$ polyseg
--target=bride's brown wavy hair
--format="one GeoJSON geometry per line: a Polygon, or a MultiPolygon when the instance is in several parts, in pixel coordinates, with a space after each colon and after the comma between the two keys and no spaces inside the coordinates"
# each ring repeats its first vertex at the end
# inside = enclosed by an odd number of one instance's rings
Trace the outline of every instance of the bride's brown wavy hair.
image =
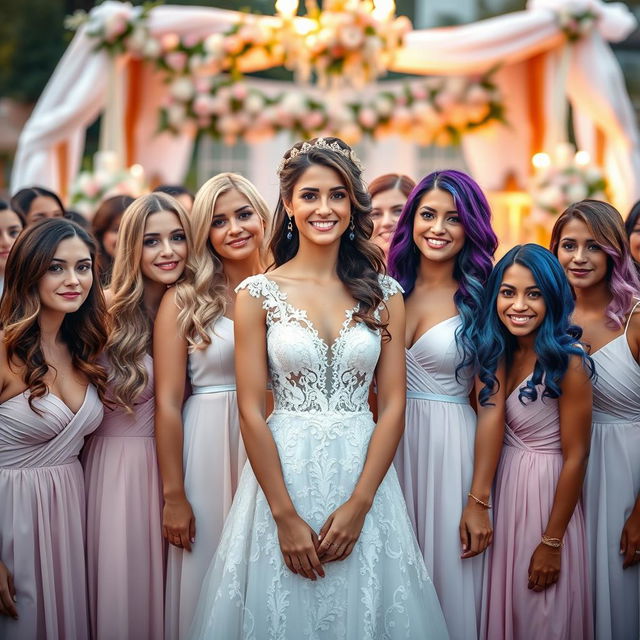
{"type": "Polygon", "coordinates": [[[144,305],[144,281],[140,266],[142,256],[145,226],[148,217],[163,210],[175,214],[185,235],[188,256],[193,247],[189,217],[177,200],[163,193],[151,193],[137,199],[126,208],[120,223],[117,247],[113,266],[110,290],[112,294],[109,309],[111,328],[105,352],[109,361],[109,392],[115,402],[131,413],[135,401],[148,383],[148,374],[144,362],[145,355],[150,352],[153,325],[144,305]]]}
{"type": "Polygon", "coordinates": [[[291,203],[295,186],[304,172],[313,165],[320,165],[332,169],[340,176],[349,196],[351,204],[351,220],[353,224],[354,240],[349,239],[350,229],[341,236],[337,266],[337,274],[359,305],[358,311],[353,315],[354,319],[362,321],[372,330],[381,330],[384,337],[388,339],[387,324],[377,319],[375,313],[379,306],[385,302],[378,276],[386,271],[381,250],[370,240],[373,229],[371,217],[371,198],[362,179],[362,170],[351,157],[352,148],[339,138],[325,136],[324,141],[328,145],[336,143],[346,151],[346,155],[322,146],[314,146],[319,138],[308,141],[311,148],[292,157],[292,152],[301,148],[304,142],[300,141],[285,153],[283,167],[280,172],[280,192],[274,215],[270,249],[274,260],[272,268],[278,267],[293,258],[297,253],[299,246],[299,234],[293,217],[292,239],[287,239],[289,218],[284,203],[291,203]]]}
{"type": "Polygon", "coordinates": [[[86,300],[76,312],[66,314],[61,326],[60,334],[71,354],[73,367],[80,371],[96,388],[100,397],[104,402],[107,375],[105,369],[97,362],[107,340],[106,306],[97,271],[96,244],[92,237],[78,225],[67,219],[57,218],[42,221],[22,232],[11,249],[7,262],[6,270],[11,276],[5,283],[4,293],[0,305],[0,327],[4,332],[4,341],[10,366],[23,367],[22,378],[29,390],[29,404],[32,410],[38,412],[32,401],[47,394],[49,390],[44,378],[49,369],[42,350],[40,330],[38,319],[41,309],[38,287],[40,281],[50,267],[58,246],[62,240],[78,237],[89,249],[92,265],[93,282],[86,300]]]}

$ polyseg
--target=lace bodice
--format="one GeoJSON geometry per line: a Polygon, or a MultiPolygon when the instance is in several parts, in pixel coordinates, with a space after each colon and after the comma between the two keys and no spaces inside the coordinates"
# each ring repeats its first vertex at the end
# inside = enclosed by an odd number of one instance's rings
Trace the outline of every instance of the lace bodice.
{"type": "MultiPolygon", "coordinates": [[[[254,297],[262,299],[262,306],[266,310],[268,363],[275,403],[275,410],[310,413],[368,411],[368,392],[380,352],[381,332],[371,330],[363,322],[354,322],[353,317],[359,306],[345,311],[345,318],[338,336],[330,346],[321,338],[304,310],[293,307],[276,282],[261,274],[245,279],[236,290],[245,289],[254,297]]],[[[385,301],[392,295],[403,290],[391,277],[380,275],[380,281],[385,301]]]]}

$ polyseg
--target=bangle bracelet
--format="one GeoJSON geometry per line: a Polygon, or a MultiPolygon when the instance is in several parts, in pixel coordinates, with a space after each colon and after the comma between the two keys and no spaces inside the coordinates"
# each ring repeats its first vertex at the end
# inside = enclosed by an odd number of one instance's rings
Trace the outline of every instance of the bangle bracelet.
{"type": "Polygon", "coordinates": [[[476,503],[486,508],[487,509],[491,509],[491,505],[489,502],[485,502],[475,496],[471,493],[469,491],[468,496],[468,497],[472,498],[476,503]]]}
{"type": "Polygon", "coordinates": [[[564,546],[564,544],[562,540],[558,538],[549,537],[542,534],[541,543],[547,546],[558,549],[564,546]]]}

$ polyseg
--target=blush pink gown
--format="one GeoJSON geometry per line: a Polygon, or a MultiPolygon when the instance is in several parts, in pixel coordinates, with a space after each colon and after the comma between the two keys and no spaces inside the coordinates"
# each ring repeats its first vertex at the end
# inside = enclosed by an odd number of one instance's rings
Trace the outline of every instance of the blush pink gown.
{"type": "Polygon", "coordinates": [[[563,461],[561,448],[558,399],[542,398],[544,387],[540,384],[536,401],[523,405],[517,397],[524,381],[507,397],[504,445],[496,476],[494,495],[494,537],[491,550],[486,597],[484,636],[487,640],[588,640],[593,637],[592,615],[584,518],[581,503],[577,505],[566,530],[562,552],[560,577],[557,583],[541,592],[528,590],[528,568],[532,554],[540,542],[550,514],[563,461]]]}
{"type": "Polygon", "coordinates": [[[145,364],[149,377],[147,385],[137,400],[132,415],[121,408],[105,407],[104,420],[88,440],[82,453],[87,499],[87,566],[91,630],[93,640],[162,640],[164,620],[164,570],[165,548],[161,529],[162,495],[155,448],[153,374],[152,358],[146,355],[145,364]]]}
{"type": "Polygon", "coordinates": [[[85,568],[85,498],[83,473],[78,457],[85,437],[99,426],[103,413],[103,408],[94,386],[88,385],[82,406],[75,415],[61,399],[51,393],[34,401],[41,415],[30,409],[26,394],[15,395],[0,405],[0,557],[14,577],[19,617],[17,621],[0,615],[0,638],[15,640],[55,640],[84,639],[89,637],[85,568]]]}

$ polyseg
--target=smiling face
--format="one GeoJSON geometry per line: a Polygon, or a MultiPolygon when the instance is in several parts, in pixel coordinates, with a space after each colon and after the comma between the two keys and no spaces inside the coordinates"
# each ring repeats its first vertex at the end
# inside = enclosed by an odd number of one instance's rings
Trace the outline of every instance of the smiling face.
{"type": "Polygon", "coordinates": [[[143,247],[140,266],[143,277],[153,282],[159,282],[166,285],[174,284],[183,273],[187,254],[187,246],[186,237],[178,216],[174,213],[169,211],[159,211],[148,216],[145,225],[143,240],[143,247]]]}
{"type": "Polygon", "coordinates": [[[372,207],[371,218],[374,224],[371,240],[381,248],[386,256],[404,205],[407,199],[403,192],[396,188],[377,193],[372,199],[372,207]]]}
{"type": "Polygon", "coordinates": [[[413,240],[425,260],[436,262],[444,262],[454,260],[463,247],[465,240],[465,233],[453,197],[450,193],[436,188],[424,194],[418,204],[414,218],[413,233],[413,240]]]}
{"type": "Polygon", "coordinates": [[[541,292],[530,270],[522,265],[516,263],[505,270],[496,301],[496,310],[501,321],[510,333],[517,337],[524,337],[536,331],[543,321],[546,313],[546,306],[541,292]]]}
{"type": "Polygon", "coordinates": [[[16,213],[9,209],[0,210],[0,273],[4,273],[6,263],[10,250],[19,234],[22,230],[22,222],[16,213]]]}
{"type": "Polygon", "coordinates": [[[62,218],[64,213],[54,199],[46,196],[38,196],[32,200],[30,208],[25,217],[26,217],[27,225],[31,225],[41,220],[51,218],[62,218]]]}
{"type": "Polygon", "coordinates": [[[293,215],[299,235],[301,245],[306,242],[319,245],[331,245],[338,242],[350,225],[351,213],[351,202],[344,181],[336,171],[323,165],[313,164],[304,171],[294,186],[291,202],[286,205],[288,215],[293,215]]]}
{"type": "Polygon", "coordinates": [[[92,263],[89,248],[79,237],[75,236],[61,241],[58,246],[47,272],[43,275],[38,284],[38,291],[42,308],[51,311],[66,313],[73,313],[81,307],[89,294],[93,282],[92,263]]]}
{"type": "Polygon", "coordinates": [[[258,254],[262,247],[264,239],[264,223],[247,198],[236,189],[231,189],[218,196],[214,210],[209,239],[214,250],[221,259],[235,261],[247,259],[258,254]]]}
{"type": "Polygon", "coordinates": [[[564,226],[561,231],[557,252],[557,257],[563,268],[571,285],[578,289],[585,289],[606,281],[608,256],[594,239],[589,227],[581,220],[577,218],[571,218],[564,226]]]}

